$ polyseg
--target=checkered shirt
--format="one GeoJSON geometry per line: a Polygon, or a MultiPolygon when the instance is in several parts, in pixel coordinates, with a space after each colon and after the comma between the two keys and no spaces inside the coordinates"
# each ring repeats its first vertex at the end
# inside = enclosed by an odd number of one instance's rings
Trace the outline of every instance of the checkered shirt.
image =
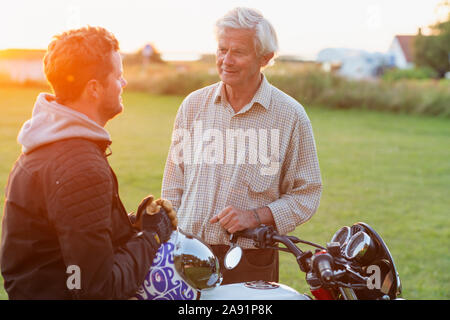
{"type": "MultiPolygon", "coordinates": [[[[266,206],[271,210],[278,232],[284,234],[291,232],[299,225],[309,220],[318,208],[322,189],[322,184],[319,165],[311,123],[303,107],[294,99],[273,86],[263,77],[261,84],[250,103],[243,107],[239,112],[235,112],[226,99],[223,82],[219,82],[191,93],[181,104],[175,120],[172,141],[167,158],[162,185],[162,197],[171,201],[178,214],[180,228],[203,239],[209,244],[229,244],[229,236],[219,223],[211,224],[209,220],[230,204],[242,210],[248,210],[266,206]]],[[[240,239],[238,243],[245,248],[253,248],[252,240],[240,239]]]]}

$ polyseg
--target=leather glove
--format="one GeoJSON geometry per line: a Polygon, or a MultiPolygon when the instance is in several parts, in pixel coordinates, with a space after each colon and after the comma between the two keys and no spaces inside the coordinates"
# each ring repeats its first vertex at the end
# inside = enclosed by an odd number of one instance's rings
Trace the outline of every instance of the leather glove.
{"type": "MultiPolygon", "coordinates": [[[[160,198],[155,201],[156,205],[162,207],[171,221],[173,230],[176,230],[177,228],[178,223],[177,214],[175,210],[173,208],[172,204],[169,200],[160,198]]],[[[157,207],[156,210],[158,209],[157,207]]]]}
{"type": "Polygon", "coordinates": [[[159,239],[158,243],[165,242],[169,239],[172,232],[177,226],[176,212],[174,210],[169,200],[159,199],[154,202],[154,197],[150,195],[142,200],[138,208],[135,221],[132,225],[139,230],[146,231],[155,232],[159,239]]]}

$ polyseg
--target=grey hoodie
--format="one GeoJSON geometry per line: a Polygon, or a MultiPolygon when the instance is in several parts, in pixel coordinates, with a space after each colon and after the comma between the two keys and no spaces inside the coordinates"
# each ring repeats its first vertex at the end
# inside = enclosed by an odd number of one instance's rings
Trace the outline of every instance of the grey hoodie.
{"type": "Polygon", "coordinates": [[[37,98],[34,107],[31,118],[25,122],[20,131],[18,137],[18,141],[22,146],[22,153],[28,153],[41,146],[64,139],[73,138],[85,138],[97,141],[111,141],[109,133],[101,126],[87,116],[83,114],[56,102],[55,96],[47,93],[40,93],[37,98]]]}

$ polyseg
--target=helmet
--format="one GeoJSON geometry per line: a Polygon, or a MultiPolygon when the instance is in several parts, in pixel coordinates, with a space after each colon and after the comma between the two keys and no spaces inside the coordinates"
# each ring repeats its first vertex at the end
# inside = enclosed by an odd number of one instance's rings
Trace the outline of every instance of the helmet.
{"type": "Polygon", "coordinates": [[[184,232],[179,227],[176,231],[172,232],[170,239],[161,245],[145,278],[144,282],[138,290],[134,298],[140,300],[194,300],[200,298],[200,290],[217,287],[221,283],[222,277],[220,272],[218,259],[213,253],[209,246],[200,239],[184,232]]]}

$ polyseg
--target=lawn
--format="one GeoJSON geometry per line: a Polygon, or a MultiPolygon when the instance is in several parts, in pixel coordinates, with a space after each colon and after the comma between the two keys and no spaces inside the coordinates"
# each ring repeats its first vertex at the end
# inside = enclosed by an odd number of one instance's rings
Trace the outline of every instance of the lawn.
{"type": "MultiPolygon", "coordinates": [[[[313,125],[318,151],[324,188],[319,210],[309,222],[297,228],[294,234],[306,240],[325,244],[339,227],[361,221],[369,223],[385,240],[396,262],[403,285],[404,299],[450,299],[450,252],[450,229],[448,216],[450,207],[450,120],[446,119],[358,110],[334,110],[312,106],[305,106],[313,125]]],[[[124,94],[125,112],[107,125],[113,140],[110,162],[118,175],[121,197],[128,211],[134,210],[141,199],[149,193],[159,196],[164,164],[169,144],[173,121],[182,97],[149,95],[144,93],[128,92],[124,94]]],[[[0,88],[0,212],[3,212],[4,189],[9,171],[20,152],[16,137],[22,123],[29,118],[38,89],[0,88]]],[[[281,253],[280,281],[302,292],[309,291],[292,255],[281,253]]],[[[0,278],[0,298],[7,299],[6,295],[0,278]]]]}

